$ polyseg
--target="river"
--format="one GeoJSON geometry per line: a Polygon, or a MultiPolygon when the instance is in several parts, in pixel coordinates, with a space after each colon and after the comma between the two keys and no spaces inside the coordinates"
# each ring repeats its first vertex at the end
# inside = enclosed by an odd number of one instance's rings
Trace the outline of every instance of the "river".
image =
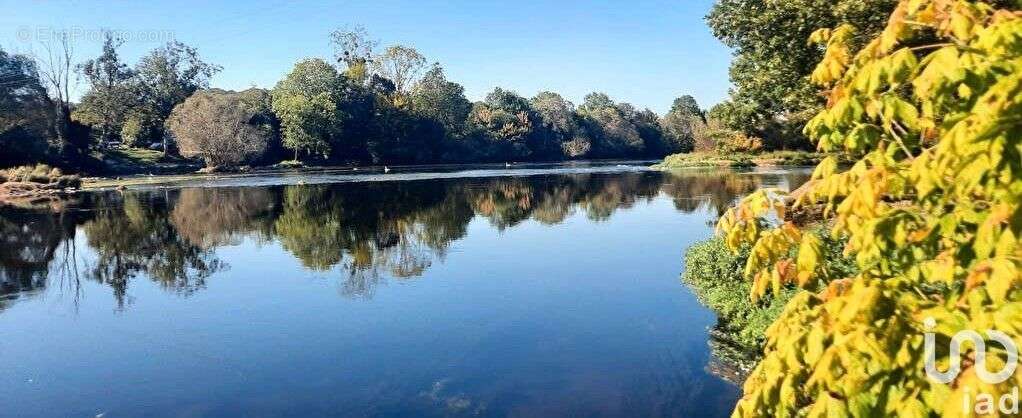
{"type": "Polygon", "coordinates": [[[227,178],[87,192],[46,208],[0,208],[0,382],[5,398],[0,415],[22,417],[429,416],[677,416],[728,417],[740,389],[720,375],[707,338],[716,318],[679,280],[685,247],[711,236],[713,220],[737,198],[760,187],[792,187],[806,180],[805,170],[732,171],[721,169],[659,173],[634,164],[506,170],[486,169],[437,173],[318,174],[227,178]]]}

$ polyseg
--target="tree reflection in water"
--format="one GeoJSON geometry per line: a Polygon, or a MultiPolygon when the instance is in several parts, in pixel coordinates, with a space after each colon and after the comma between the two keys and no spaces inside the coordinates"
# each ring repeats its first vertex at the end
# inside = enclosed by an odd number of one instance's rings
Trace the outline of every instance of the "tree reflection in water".
{"type": "Polygon", "coordinates": [[[436,262],[443,260],[450,244],[466,235],[469,222],[478,216],[502,231],[530,219],[549,225],[560,223],[576,212],[596,221],[608,219],[617,211],[662,194],[672,198],[678,211],[712,210],[718,215],[738,198],[764,185],[797,186],[806,180],[806,174],[792,173],[769,175],[713,171],[688,171],[677,173],[645,172],[557,175],[473,179],[469,178],[260,187],[189,188],[176,190],[89,193],[67,209],[38,211],[0,207],[0,310],[8,301],[32,294],[57,277],[70,284],[82,278],[109,285],[120,307],[129,302],[128,288],[131,281],[142,276],[166,289],[186,296],[204,288],[207,279],[228,266],[217,257],[216,249],[250,239],[263,243],[276,242],[309,270],[326,272],[341,270],[341,293],[354,297],[372,297],[375,288],[386,279],[403,280],[419,276],[436,262]],[[75,240],[76,233],[83,233],[85,240],[75,240]]]}
{"type": "Polygon", "coordinates": [[[0,213],[0,311],[4,310],[7,304],[17,299],[30,296],[43,289],[54,277],[73,291],[73,295],[77,301],[79,286],[72,280],[79,280],[74,265],[67,261],[73,259],[74,246],[69,244],[74,238],[75,231],[73,217],[63,210],[55,212],[39,211],[21,208],[1,208],[0,213]]]}

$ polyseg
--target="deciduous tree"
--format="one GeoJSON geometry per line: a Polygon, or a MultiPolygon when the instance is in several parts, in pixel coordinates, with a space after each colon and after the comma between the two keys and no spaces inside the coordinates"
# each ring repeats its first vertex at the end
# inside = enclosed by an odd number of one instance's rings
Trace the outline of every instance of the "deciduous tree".
{"type": "Polygon", "coordinates": [[[75,118],[97,129],[102,140],[112,140],[119,133],[130,108],[136,105],[137,92],[133,91],[131,81],[134,72],[125,64],[121,62],[116,49],[123,44],[123,40],[117,38],[110,32],[106,31],[101,56],[88,60],[79,67],[89,85],[89,89],[82,98],[74,113],[75,118]]]}
{"type": "Polygon", "coordinates": [[[573,104],[555,92],[545,91],[539,93],[530,100],[531,107],[536,111],[542,121],[544,127],[554,133],[559,140],[563,141],[571,139],[577,132],[579,127],[576,118],[575,108],[573,104]]]}
{"type": "Polygon", "coordinates": [[[376,48],[380,42],[369,38],[368,31],[360,25],[334,30],[329,37],[334,50],[336,62],[344,64],[345,75],[359,83],[368,82],[369,68],[374,58],[376,48]]]}
{"type": "Polygon", "coordinates": [[[403,94],[407,94],[409,89],[417,82],[419,77],[426,66],[426,58],[415,49],[407,46],[397,45],[389,47],[373,61],[375,72],[392,81],[397,92],[403,94]]]}
{"type": "Polygon", "coordinates": [[[751,135],[765,138],[772,149],[798,145],[806,143],[800,131],[808,119],[823,106],[824,102],[818,88],[809,81],[809,75],[822,56],[822,49],[805,41],[816,28],[850,24],[858,29],[857,41],[860,45],[882,29],[897,0],[802,0],[792,1],[722,0],[715,3],[706,20],[715,36],[736,52],[729,72],[734,86],[730,100],[734,103],[735,117],[729,120],[728,127],[751,135]]]}
{"type": "MultiPolygon", "coordinates": [[[[71,117],[71,94],[78,80],[75,74],[74,53],[74,47],[68,32],[61,32],[56,35],[56,39],[50,39],[41,43],[45,54],[35,56],[38,70],[50,96],[50,100],[54,107],[53,117],[52,121],[55,135],[55,148],[62,157],[67,157],[74,138],[73,127],[71,117]]],[[[80,148],[84,148],[88,144],[78,144],[80,148]]]]}
{"type": "Polygon", "coordinates": [[[320,59],[308,59],[299,62],[289,74],[277,84],[272,93],[272,107],[280,121],[282,132],[282,142],[285,147],[294,151],[296,161],[300,152],[325,156],[329,153],[332,138],[338,134],[340,117],[337,107],[341,77],[333,66],[320,59]]]}
{"type": "Polygon", "coordinates": [[[47,140],[53,132],[51,122],[53,110],[35,64],[32,58],[24,55],[10,54],[0,49],[0,151],[0,166],[34,163],[44,159],[47,147],[47,140]]]}
{"type": "MultiPolygon", "coordinates": [[[[135,111],[149,113],[148,117],[141,120],[150,120],[156,123],[156,131],[160,130],[164,122],[174,108],[197,90],[208,87],[210,78],[220,71],[220,67],[203,61],[200,57],[197,49],[177,41],[172,41],[143,57],[137,66],[135,71],[138,78],[140,97],[142,105],[135,111]]],[[[170,153],[169,140],[160,134],[163,140],[165,153],[170,153]]]]}
{"type": "Polygon", "coordinates": [[[585,96],[583,103],[579,108],[579,113],[584,117],[589,135],[593,140],[592,148],[594,153],[602,157],[623,156],[635,156],[643,153],[644,149],[643,141],[636,126],[629,118],[629,114],[635,110],[629,105],[618,105],[604,93],[594,92],[585,96]]]}
{"type": "Polygon", "coordinates": [[[689,152],[695,149],[696,133],[703,131],[706,123],[705,116],[692,96],[686,95],[675,99],[668,113],[664,116],[662,125],[666,136],[670,140],[671,152],[689,152]]]}
{"type": "MultiPolygon", "coordinates": [[[[976,403],[984,392],[994,399],[1022,385],[1022,373],[999,379],[984,378],[981,367],[992,373],[1016,360],[1003,344],[961,345],[962,352],[945,350],[959,331],[971,330],[1018,341],[1022,335],[1022,253],[1018,240],[1022,233],[1022,19],[1017,6],[998,10],[991,2],[965,0],[903,0],[897,5],[884,30],[859,49],[855,27],[846,25],[814,32],[812,39],[828,45],[811,78],[827,90],[827,106],[807,124],[805,131],[824,151],[843,152],[859,158],[851,167],[840,167],[832,156],[820,163],[795,209],[820,204],[831,222],[831,234],[849,239],[845,252],[855,258],[859,273],[849,277],[834,277],[823,271],[819,240],[786,219],[785,194],[768,189],[753,194],[723,216],[718,226],[731,249],[752,246],[745,271],[752,284],[752,298],[793,285],[808,289],[793,298],[767,333],[765,356],[747,380],[734,416],[983,416],[976,403]],[[928,372],[930,366],[949,371],[949,382],[928,372]]],[[[997,404],[987,411],[997,415],[997,404]]]]}
{"type": "Polygon", "coordinates": [[[269,125],[252,123],[258,121],[257,116],[238,93],[218,91],[201,91],[192,95],[181,104],[175,107],[167,122],[167,126],[174,138],[181,155],[188,157],[200,157],[208,167],[234,166],[258,157],[266,151],[272,131],[269,125]]]}
{"type": "Polygon", "coordinates": [[[464,89],[460,84],[448,81],[444,75],[442,67],[438,64],[434,64],[433,68],[429,70],[413,90],[411,95],[412,107],[415,112],[427,118],[437,121],[449,135],[460,135],[464,130],[466,121],[472,106],[471,102],[465,98],[464,89]]]}

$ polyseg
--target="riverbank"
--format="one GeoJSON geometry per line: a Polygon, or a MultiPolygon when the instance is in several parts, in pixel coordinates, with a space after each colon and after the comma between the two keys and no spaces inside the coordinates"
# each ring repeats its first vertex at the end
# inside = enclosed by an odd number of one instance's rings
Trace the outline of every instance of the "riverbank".
{"type": "Polygon", "coordinates": [[[0,205],[24,207],[37,207],[39,202],[48,204],[82,190],[129,189],[177,186],[223,186],[309,184],[373,180],[378,181],[459,176],[486,177],[531,175],[548,170],[596,172],[630,170],[645,170],[654,160],[587,160],[566,162],[536,163],[438,164],[430,165],[380,166],[310,166],[287,164],[257,167],[243,167],[227,170],[210,172],[192,169],[169,174],[143,174],[82,177],[63,174],[60,170],[42,164],[1,170],[0,173],[28,173],[18,175],[0,176],[0,205]]]}
{"type": "Polygon", "coordinates": [[[91,171],[95,174],[103,176],[118,176],[147,174],[162,175],[186,174],[200,169],[204,166],[197,161],[179,157],[167,156],[161,151],[136,148],[110,148],[95,156],[103,164],[91,171]]]}
{"type": "Polygon", "coordinates": [[[32,166],[26,166],[0,170],[0,205],[4,205],[28,208],[44,206],[51,206],[65,197],[74,193],[82,186],[81,178],[76,175],[66,175],[61,170],[42,164],[32,166]]]}

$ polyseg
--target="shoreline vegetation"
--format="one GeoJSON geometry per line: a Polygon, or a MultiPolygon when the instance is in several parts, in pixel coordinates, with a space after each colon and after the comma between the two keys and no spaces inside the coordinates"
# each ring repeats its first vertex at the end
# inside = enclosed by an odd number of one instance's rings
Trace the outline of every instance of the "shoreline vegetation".
{"type": "Polygon", "coordinates": [[[707,131],[706,113],[690,95],[680,95],[666,114],[614,99],[598,90],[588,94],[576,105],[556,92],[540,91],[530,98],[498,86],[475,103],[466,97],[463,86],[447,79],[440,63],[431,63],[417,49],[399,44],[381,48],[362,27],[336,29],[327,40],[334,49],[334,57],[301,59],[274,87],[232,91],[211,87],[210,80],[222,67],[205,61],[197,48],[174,41],[151,51],[132,66],[118,54],[124,41],[107,32],[101,55],[80,63],[67,36],[56,36],[48,49],[64,52],[55,63],[43,57],[0,51],[0,66],[13,81],[0,86],[0,101],[11,104],[0,109],[0,163],[0,168],[43,163],[83,175],[165,174],[202,169],[215,172],[246,166],[317,165],[400,165],[564,161],[602,159],[658,159],[671,153],[692,151],[707,131]],[[64,95],[71,76],[81,76],[87,84],[83,96],[73,99],[64,95]],[[58,69],[62,77],[51,76],[58,69]]]}
{"type": "Polygon", "coordinates": [[[752,153],[740,152],[735,153],[709,152],[679,153],[666,156],[662,162],[653,165],[652,168],[659,169],[674,169],[698,167],[731,167],[735,168],[754,167],[789,166],[793,167],[804,166],[814,166],[829,155],[821,153],[802,151],[773,151],[771,152],[752,153]]]}
{"type": "MultiPolygon", "coordinates": [[[[781,314],[788,302],[801,292],[812,292],[820,289],[805,289],[785,288],[754,301],[750,299],[753,283],[744,277],[744,268],[749,257],[750,249],[747,245],[732,253],[721,237],[715,236],[690,246],[684,253],[684,269],[680,280],[691,289],[699,301],[717,314],[718,322],[710,331],[710,341],[711,353],[719,365],[715,369],[721,376],[740,386],[761,358],[768,329],[781,314]]],[[[839,277],[857,274],[854,261],[842,254],[846,240],[832,238],[817,219],[810,228],[820,242],[824,255],[821,270],[839,277]]]]}
{"type": "MultiPolygon", "coordinates": [[[[129,148],[117,148],[106,151],[104,162],[112,169],[99,176],[83,176],[73,175],[78,181],[60,186],[35,182],[33,187],[9,185],[11,176],[0,176],[0,190],[11,189],[6,193],[0,193],[0,203],[43,196],[56,197],[81,189],[113,188],[196,179],[203,175],[219,176],[252,174],[269,176],[286,174],[349,170],[353,173],[384,173],[393,170],[411,171],[468,166],[486,168],[517,168],[524,164],[608,164],[616,162],[625,162],[633,164],[647,164],[655,160],[622,160],[618,159],[489,163],[424,164],[389,166],[385,165],[365,166],[356,164],[340,165],[315,165],[293,160],[286,160],[270,165],[205,167],[196,161],[178,157],[165,157],[158,151],[129,148]]],[[[670,155],[648,167],[654,169],[667,169],[710,167],[729,167],[738,168],[758,166],[796,167],[814,165],[824,154],[795,151],[781,151],[756,154],[736,154],[730,157],[723,157],[719,153],[701,152],[670,155]],[[734,161],[743,161],[749,164],[738,164],[734,161]]],[[[59,169],[42,164],[31,166],[21,166],[8,169],[3,172],[24,172],[35,173],[36,180],[53,170],[63,174],[59,169]]]]}
{"type": "Polygon", "coordinates": [[[737,418],[771,416],[1016,416],[1022,375],[1016,372],[1016,343],[1022,336],[1022,245],[1022,146],[1022,9],[1019,1],[938,0],[899,0],[880,31],[869,31],[851,21],[819,28],[807,39],[823,53],[809,79],[822,93],[827,105],[808,120],[803,131],[821,150],[856,156],[850,168],[829,157],[819,164],[793,207],[822,207],[829,236],[844,238],[843,255],[853,258],[854,271],[831,271],[835,257],[814,230],[790,221],[790,194],[774,189],[755,191],[723,214],[716,225],[722,239],[735,254],[751,247],[742,275],[751,283],[750,302],[764,301],[792,290],[797,292],[766,332],[760,360],[748,377],[732,416],[737,418]],[[950,370],[936,377],[934,366],[950,370]],[[1005,370],[995,378],[988,370],[1005,370]],[[963,356],[969,365],[959,368],[963,356]]]}
{"type": "MultiPolygon", "coordinates": [[[[231,91],[212,87],[211,80],[223,67],[205,60],[196,47],[173,41],[155,48],[132,64],[119,54],[124,41],[113,32],[105,33],[101,53],[92,57],[74,57],[73,39],[57,33],[45,49],[64,53],[46,57],[0,51],[0,66],[12,80],[0,88],[0,127],[0,168],[44,164],[83,176],[87,188],[98,183],[115,187],[163,176],[186,176],[190,173],[275,173],[282,170],[313,170],[323,167],[419,166],[441,164],[500,164],[605,160],[665,159],[656,168],[695,166],[810,165],[819,161],[819,154],[785,150],[810,149],[799,130],[740,122],[748,117],[732,99],[707,109],[682,91],[663,114],[592,91],[576,104],[553,91],[539,91],[530,98],[497,86],[478,102],[467,99],[462,85],[447,78],[443,67],[407,44],[382,46],[365,28],[356,25],[336,29],[323,39],[333,50],[332,56],[300,59],[273,87],[231,91]],[[84,90],[80,97],[67,97],[67,87],[74,77],[82,78],[84,90]]],[[[18,194],[50,194],[44,187],[19,189],[18,194]]]]}
{"type": "Polygon", "coordinates": [[[264,169],[290,169],[307,167],[366,166],[578,161],[614,159],[661,159],[668,155],[667,166],[679,158],[701,166],[745,164],[745,159],[761,164],[808,164],[810,160],[796,152],[769,153],[776,150],[809,149],[800,133],[737,123],[734,105],[724,103],[705,110],[691,95],[681,93],[662,114],[594,91],[575,104],[553,91],[539,91],[530,98],[497,86],[477,102],[468,99],[462,86],[446,77],[444,68],[409,45],[382,46],[362,26],[340,27],[323,40],[333,49],[333,56],[300,59],[273,87],[232,91],[211,87],[211,80],[223,67],[206,61],[196,47],[173,41],[155,48],[134,63],[125,62],[119,51],[124,42],[113,31],[105,34],[102,51],[95,57],[73,57],[73,39],[57,33],[45,49],[64,53],[48,57],[0,51],[0,64],[13,80],[0,88],[0,101],[11,104],[0,109],[0,168],[44,163],[81,176],[178,175],[192,172],[217,173],[264,169]],[[84,93],[75,99],[65,94],[74,76],[84,80],[84,93]],[[712,154],[742,156],[729,164],[712,154]]]}
{"type": "Polygon", "coordinates": [[[43,205],[51,206],[69,195],[76,193],[83,186],[80,176],[64,174],[60,169],[41,164],[33,166],[25,166],[0,170],[0,205],[8,205],[18,207],[37,207],[43,205]]]}

